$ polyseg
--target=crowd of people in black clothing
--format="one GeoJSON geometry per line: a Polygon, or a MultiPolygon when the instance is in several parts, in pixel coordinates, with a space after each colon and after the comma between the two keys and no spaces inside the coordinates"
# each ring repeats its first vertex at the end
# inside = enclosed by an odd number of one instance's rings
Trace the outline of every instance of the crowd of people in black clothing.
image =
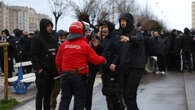
{"type": "MultiPolygon", "coordinates": [[[[120,14],[119,20],[120,28],[116,30],[114,24],[106,20],[97,25],[92,29],[88,26],[85,27],[83,36],[88,40],[89,44],[98,55],[103,56],[106,60],[106,64],[97,66],[93,64],[89,63],[89,79],[88,81],[86,102],[84,106],[80,105],[76,105],[79,110],[83,110],[82,106],[87,110],[91,110],[92,102],[93,85],[95,80],[96,74],[98,72],[102,74],[102,81],[103,85],[102,92],[106,97],[106,99],[108,110],[124,110],[126,106],[128,110],[138,110],[136,102],[136,94],[139,83],[143,74],[149,72],[150,58],[154,55],[157,59],[158,70],[155,71],[156,74],[166,74],[167,70],[176,70],[182,72],[186,71],[192,72],[195,68],[195,37],[193,37],[192,32],[186,27],[183,32],[175,29],[171,32],[167,32],[163,30],[143,30],[139,27],[135,27],[134,23],[134,19],[132,15],[128,13],[120,14]]],[[[8,53],[9,77],[12,77],[13,68],[14,62],[32,61],[34,70],[36,74],[36,84],[38,90],[36,100],[36,110],[42,110],[42,103],[44,103],[44,109],[48,110],[56,107],[56,101],[54,101],[54,106],[50,105],[50,98],[47,98],[52,94],[51,90],[56,84],[59,86],[61,82],[54,82],[52,78],[56,76],[57,71],[52,63],[55,63],[55,57],[58,48],[62,43],[66,42],[66,39],[70,33],[63,30],[56,32],[51,30],[53,26],[52,22],[46,19],[42,19],[40,26],[40,31],[29,33],[24,30],[16,29],[14,31],[14,36],[10,35],[8,30],[6,29],[1,32],[0,42],[9,42],[8,53]],[[44,48],[53,48],[48,51],[44,48]],[[41,101],[45,98],[44,102],[41,101]],[[52,39],[48,38],[52,36],[52,39]],[[47,76],[47,79],[43,78],[47,76]]],[[[4,72],[4,65],[3,48],[0,46],[0,63],[2,72],[4,72]]],[[[28,73],[32,71],[32,67],[24,68],[24,72],[28,73]]],[[[60,110],[69,110],[66,108],[60,107],[60,110]]],[[[57,91],[53,100],[56,100],[56,94],[60,93],[57,91]]],[[[70,102],[61,102],[65,104],[70,102]]],[[[70,38],[67,39],[71,41],[70,38]]]]}

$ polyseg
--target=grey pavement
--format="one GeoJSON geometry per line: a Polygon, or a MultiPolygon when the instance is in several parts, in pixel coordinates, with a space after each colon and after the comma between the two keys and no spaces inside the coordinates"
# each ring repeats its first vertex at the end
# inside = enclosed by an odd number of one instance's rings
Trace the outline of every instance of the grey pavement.
{"type": "Polygon", "coordinates": [[[142,83],[139,87],[138,94],[138,102],[140,110],[187,110],[186,107],[186,101],[184,83],[183,73],[173,73],[169,74],[169,72],[166,76],[156,75],[147,75],[142,79],[142,83]]]}
{"type": "MultiPolygon", "coordinates": [[[[194,103],[195,99],[194,98],[195,90],[194,85],[195,87],[195,72],[193,73],[181,73],[171,72],[164,76],[151,74],[145,75],[144,76],[138,89],[138,95],[137,99],[140,110],[195,110],[194,103]]],[[[92,110],[107,110],[105,98],[102,94],[101,91],[102,84],[101,83],[101,79],[97,77],[96,84],[93,96],[93,105],[92,110]]],[[[32,100],[28,102],[12,110],[35,110],[35,100],[32,100]]],[[[60,95],[58,98],[58,103],[60,100],[60,95]]],[[[71,103],[71,109],[69,110],[72,110],[72,105],[71,103]]]]}
{"type": "MultiPolygon", "coordinates": [[[[28,90],[26,94],[16,94],[12,86],[8,86],[8,98],[15,98],[18,102],[23,103],[30,100],[34,98],[36,94],[36,90],[35,83],[32,83],[28,88],[28,90]]],[[[0,94],[1,92],[0,97],[0,99],[3,99],[4,97],[4,76],[2,75],[0,75],[0,94]]],[[[13,74],[15,76],[18,70],[16,68],[15,71],[13,74]]]]}
{"type": "Polygon", "coordinates": [[[186,73],[184,74],[185,84],[186,96],[187,100],[187,104],[188,110],[195,110],[195,74],[194,76],[195,73],[186,73]]]}

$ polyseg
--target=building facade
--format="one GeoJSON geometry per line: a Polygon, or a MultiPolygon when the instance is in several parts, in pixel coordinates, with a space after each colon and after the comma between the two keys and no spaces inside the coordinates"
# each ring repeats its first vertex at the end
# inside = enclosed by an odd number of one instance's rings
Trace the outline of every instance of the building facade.
{"type": "Polygon", "coordinates": [[[36,11],[34,9],[26,7],[18,6],[8,6],[6,5],[2,2],[0,2],[0,31],[4,30],[2,29],[8,29],[13,35],[13,30],[17,28],[23,30],[25,30],[29,32],[34,32],[35,30],[39,30],[39,27],[40,19],[45,18],[52,20],[51,17],[47,16],[48,15],[36,13],[36,11]]]}
{"type": "Polygon", "coordinates": [[[192,2],[192,29],[195,29],[195,2],[192,2]]]}
{"type": "Polygon", "coordinates": [[[6,28],[10,29],[8,28],[10,28],[9,23],[10,25],[9,20],[9,13],[7,5],[6,7],[1,1],[0,4],[0,23],[1,21],[0,26],[0,31],[1,31],[6,28]]]}

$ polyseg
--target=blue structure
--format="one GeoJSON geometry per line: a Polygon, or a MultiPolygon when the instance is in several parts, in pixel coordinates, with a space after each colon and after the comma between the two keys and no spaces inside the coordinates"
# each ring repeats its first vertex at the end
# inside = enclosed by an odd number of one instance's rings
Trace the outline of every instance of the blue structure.
{"type": "Polygon", "coordinates": [[[21,82],[21,81],[23,78],[23,72],[22,67],[22,63],[20,63],[20,65],[18,73],[18,79],[14,82],[8,84],[11,86],[13,86],[14,89],[16,94],[25,94],[27,92],[27,88],[29,87],[31,83],[29,83],[21,82]]]}

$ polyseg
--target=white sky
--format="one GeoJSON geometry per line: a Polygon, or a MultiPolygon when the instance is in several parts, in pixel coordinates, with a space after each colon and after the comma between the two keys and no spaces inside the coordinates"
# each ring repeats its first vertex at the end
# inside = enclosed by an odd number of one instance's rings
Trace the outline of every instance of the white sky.
{"type": "MultiPolygon", "coordinates": [[[[148,6],[149,8],[158,18],[163,20],[166,24],[166,25],[169,29],[173,29],[174,28],[182,30],[186,27],[192,28],[191,27],[191,1],[195,1],[195,0],[139,0],[135,0],[138,1],[141,7],[147,6],[146,5],[147,1],[148,1],[148,6]]],[[[43,13],[53,17],[49,8],[48,0],[4,0],[5,3],[9,5],[15,5],[31,7],[35,9],[38,13],[43,13]]],[[[68,12],[59,22],[58,26],[58,30],[61,29],[69,30],[68,29],[69,25],[76,20],[72,17],[72,13],[70,12],[68,12]]]]}

